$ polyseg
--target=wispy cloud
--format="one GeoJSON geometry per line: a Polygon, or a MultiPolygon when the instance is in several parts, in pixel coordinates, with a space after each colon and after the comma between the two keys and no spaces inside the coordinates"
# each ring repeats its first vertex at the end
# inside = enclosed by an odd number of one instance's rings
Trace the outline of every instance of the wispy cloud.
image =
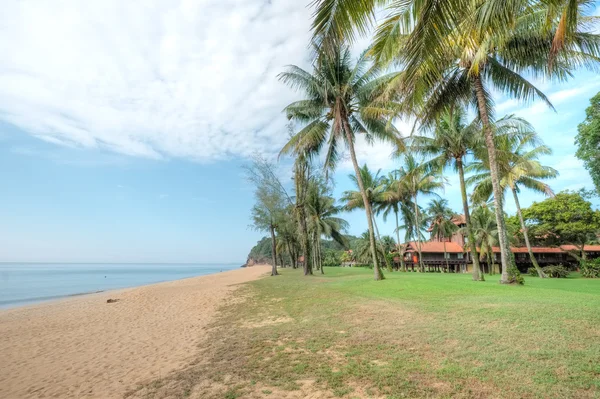
{"type": "Polygon", "coordinates": [[[309,34],[310,10],[304,2],[281,0],[208,0],[195,2],[184,0],[161,0],[123,3],[117,0],[78,1],[66,0],[59,6],[53,2],[8,0],[4,2],[0,22],[4,32],[0,37],[0,50],[4,55],[0,60],[0,119],[14,124],[45,141],[76,147],[105,149],[130,155],[154,158],[177,157],[206,161],[249,155],[256,151],[275,152],[286,138],[285,122],[281,109],[296,96],[277,81],[276,76],[286,63],[304,64],[309,34]]]}

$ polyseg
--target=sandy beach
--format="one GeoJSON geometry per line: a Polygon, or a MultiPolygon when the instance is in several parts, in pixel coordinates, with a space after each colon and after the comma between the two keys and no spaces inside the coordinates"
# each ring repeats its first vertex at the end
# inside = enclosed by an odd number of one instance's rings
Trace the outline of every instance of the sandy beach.
{"type": "Polygon", "coordinates": [[[237,270],[182,280],[70,298],[53,302],[0,311],[0,398],[118,398],[139,383],[163,376],[172,371],[186,365],[188,360],[196,354],[205,334],[205,328],[214,317],[220,304],[242,283],[256,279],[270,271],[270,266],[255,266],[237,270]],[[119,298],[117,303],[107,303],[108,298],[119,298]]]}

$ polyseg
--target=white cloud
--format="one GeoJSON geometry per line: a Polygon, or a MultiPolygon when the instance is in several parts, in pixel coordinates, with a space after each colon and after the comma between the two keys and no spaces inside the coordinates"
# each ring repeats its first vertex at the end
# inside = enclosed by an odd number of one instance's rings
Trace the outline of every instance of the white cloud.
{"type": "Polygon", "coordinates": [[[0,118],[46,141],[77,147],[105,149],[131,155],[155,158],[180,157],[204,161],[251,155],[254,151],[275,152],[286,138],[285,120],[280,110],[296,96],[275,78],[286,64],[305,64],[309,37],[310,11],[305,2],[282,0],[171,0],[137,1],[98,0],[26,1],[11,0],[4,2],[0,22],[3,32],[0,39],[0,118]]]}

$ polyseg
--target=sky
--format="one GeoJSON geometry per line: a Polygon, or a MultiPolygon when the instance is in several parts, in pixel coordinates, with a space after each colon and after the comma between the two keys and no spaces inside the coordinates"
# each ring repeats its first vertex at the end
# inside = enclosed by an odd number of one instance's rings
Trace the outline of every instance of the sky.
{"type": "MultiPolygon", "coordinates": [[[[254,202],[252,186],[246,181],[242,168],[256,152],[273,160],[287,138],[286,120],[281,111],[287,104],[301,97],[276,79],[287,64],[309,67],[310,9],[307,1],[269,0],[153,0],[136,1],[90,0],[25,1],[5,0],[0,18],[0,180],[0,262],[244,262],[250,249],[264,234],[250,228],[250,210],[254,202]]],[[[542,158],[542,162],[559,170],[561,176],[550,183],[554,190],[592,188],[590,176],[575,157],[574,138],[590,98],[600,90],[600,76],[580,70],[567,82],[536,81],[555,105],[556,113],[539,102],[523,104],[496,93],[496,115],[513,113],[530,121],[554,154],[542,158]]],[[[386,173],[399,165],[390,155],[393,149],[380,142],[371,147],[359,139],[357,146],[358,161],[386,173]]],[[[457,176],[448,175],[448,185],[442,195],[458,213],[461,207],[457,176]]],[[[353,170],[347,158],[336,171],[335,195],[352,188],[347,176],[353,170]]],[[[343,215],[350,223],[350,234],[360,235],[366,228],[365,215],[359,210],[343,215]]],[[[544,199],[538,194],[522,192],[522,207],[544,199]]],[[[379,220],[381,234],[393,234],[394,224],[379,220]]],[[[280,166],[284,181],[288,179],[289,162],[283,161],[280,166]]],[[[409,125],[399,120],[397,127],[408,135],[409,125]]],[[[509,197],[505,210],[514,213],[514,204],[509,197]]],[[[354,49],[357,54],[368,41],[361,40],[354,49]]]]}

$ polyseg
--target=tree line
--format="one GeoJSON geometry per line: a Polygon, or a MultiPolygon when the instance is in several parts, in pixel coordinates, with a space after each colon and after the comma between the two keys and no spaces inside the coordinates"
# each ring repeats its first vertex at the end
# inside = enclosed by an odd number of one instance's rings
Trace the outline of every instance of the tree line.
{"type": "MultiPolygon", "coordinates": [[[[501,283],[523,282],[510,250],[510,237],[504,207],[505,193],[511,193],[516,203],[521,233],[539,275],[544,277],[531,249],[531,237],[517,197],[521,189],[528,188],[552,196],[553,192],[544,180],[557,176],[557,170],[540,164],[538,157],[550,152],[527,121],[512,115],[496,118],[492,91],[522,101],[541,100],[552,108],[551,100],[528,79],[535,78],[566,80],[580,67],[597,70],[600,52],[599,36],[590,29],[592,2],[555,0],[530,1],[480,0],[419,1],[315,0],[314,5],[312,70],[292,65],[279,75],[280,81],[301,93],[301,98],[283,109],[291,123],[292,136],[279,155],[293,156],[293,191],[288,193],[275,172],[275,166],[259,159],[248,169],[250,178],[256,185],[256,205],[253,211],[254,227],[270,231],[273,244],[272,255],[276,261],[276,232],[283,237],[289,253],[296,252],[304,257],[304,273],[310,275],[313,265],[322,271],[321,236],[330,237],[343,243],[344,221],[338,217],[341,210],[332,197],[330,176],[347,150],[353,166],[356,190],[344,194],[343,202],[346,209],[363,208],[367,220],[369,249],[375,281],[385,278],[380,265],[390,266],[386,256],[381,256],[381,241],[374,216],[380,212],[402,218],[408,234],[415,239],[420,253],[423,225],[427,219],[419,202],[420,197],[434,194],[444,183],[442,171],[453,168],[459,174],[468,241],[472,244],[484,235],[475,221],[485,213],[494,215],[496,244],[500,247],[501,283]],[[363,135],[367,143],[380,140],[390,143],[402,166],[387,176],[385,184],[357,161],[355,146],[357,135],[363,135]],[[357,37],[373,30],[370,47],[354,61],[349,48],[357,37]],[[402,135],[393,124],[400,119],[414,123],[412,134],[402,135]],[[388,14],[380,21],[373,16],[382,6],[388,14]],[[470,184],[474,187],[470,195],[466,189],[470,184]]],[[[470,245],[473,262],[473,280],[482,280],[476,245],[470,245]]],[[[444,234],[449,225],[439,217],[433,225],[437,233],[444,234]]],[[[444,203],[438,203],[433,213],[443,214],[444,203]]]]}

